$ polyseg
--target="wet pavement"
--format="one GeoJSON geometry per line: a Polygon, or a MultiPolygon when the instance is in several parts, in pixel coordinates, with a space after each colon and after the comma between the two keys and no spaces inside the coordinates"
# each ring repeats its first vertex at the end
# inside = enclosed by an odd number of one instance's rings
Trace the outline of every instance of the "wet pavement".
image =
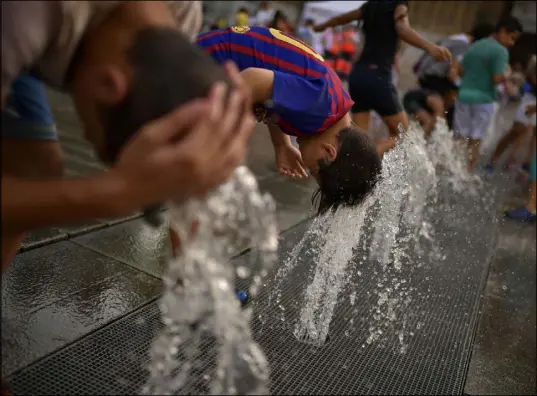
{"type": "MultiPolygon", "coordinates": [[[[34,232],[26,239],[21,252],[3,276],[2,285],[2,374],[6,376],[145,304],[159,294],[163,269],[171,250],[164,226],[156,230],[146,225],[138,214],[129,219],[105,219],[91,223],[34,232]]],[[[469,394],[535,394],[535,356],[536,350],[535,327],[535,272],[536,246],[535,225],[521,225],[506,221],[502,226],[498,249],[491,267],[465,390],[469,394]]],[[[247,164],[258,178],[261,189],[272,193],[277,203],[277,217],[282,231],[311,216],[310,196],[315,186],[311,180],[299,182],[287,180],[276,173],[269,135],[261,126],[253,137],[247,164]]],[[[67,156],[67,175],[91,174],[104,168],[96,163],[92,150],[84,141],[71,104],[62,94],[51,93],[50,98],[67,156]]],[[[506,202],[512,203],[522,199],[519,192],[506,194],[506,202]]]]}

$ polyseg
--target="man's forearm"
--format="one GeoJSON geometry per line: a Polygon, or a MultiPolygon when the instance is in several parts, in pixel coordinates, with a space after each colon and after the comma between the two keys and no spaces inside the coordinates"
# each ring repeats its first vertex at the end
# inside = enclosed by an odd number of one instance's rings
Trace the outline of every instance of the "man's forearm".
{"type": "Polygon", "coordinates": [[[433,44],[433,43],[428,40],[424,38],[407,23],[409,22],[401,21],[396,22],[396,29],[401,40],[415,47],[423,50],[428,51],[433,44]]]}
{"type": "Polygon", "coordinates": [[[336,16],[321,24],[321,26],[325,28],[329,28],[344,25],[353,22],[353,21],[361,19],[362,15],[362,11],[360,7],[359,9],[353,10],[344,14],[336,16]]]}
{"type": "Polygon", "coordinates": [[[42,180],[29,180],[2,175],[2,230],[12,232],[23,232],[38,228],[89,220],[99,218],[109,218],[128,214],[130,209],[125,200],[125,188],[119,180],[109,172],[91,178],[42,180]]]}

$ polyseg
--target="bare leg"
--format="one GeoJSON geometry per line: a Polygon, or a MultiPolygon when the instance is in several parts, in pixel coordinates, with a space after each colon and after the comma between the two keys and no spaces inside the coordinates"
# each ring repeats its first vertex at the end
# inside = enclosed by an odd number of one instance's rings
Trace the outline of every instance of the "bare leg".
{"type": "Polygon", "coordinates": [[[524,164],[530,164],[535,153],[537,141],[536,129],[537,128],[533,127],[533,134],[531,142],[530,148],[525,159],[524,164]]]}
{"type": "Polygon", "coordinates": [[[424,110],[418,110],[413,116],[420,124],[422,127],[424,131],[424,135],[428,137],[430,136],[434,128],[435,124],[435,117],[431,115],[428,111],[424,110]]]}
{"type": "Polygon", "coordinates": [[[502,137],[498,143],[490,161],[491,164],[495,164],[508,148],[513,144],[519,139],[523,137],[527,130],[527,126],[519,122],[515,122],[507,134],[502,137]]]}
{"type": "Polygon", "coordinates": [[[435,119],[437,117],[442,118],[446,118],[444,101],[441,96],[437,95],[429,95],[426,100],[427,104],[432,111],[434,115],[435,119]]]}
{"type": "Polygon", "coordinates": [[[368,132],[369,128],[370,114],[369,110],[368,112],[361,112],[352,114],[352,118],[354,123],[356,124],[358,128],[365,132],[368,132]]]}
{"type": "Polygon", "coordinates": [[[394,115],[382,117],[383,121],[388,128],[390,134],[390,138],[381,140],[382,141],[377,142],[377,152],[381,155],[390,150],[394,147],[397,141],[401,134],[401,126],[405,132],[408,128],[408,118],[406,112],[403,111],[394,115]]]}
{"type": "Polygon", "coordinates": [[[474,170],[477,164],[477,161],[479,157],[480,140],[469,139],[470,157],[469,163],[468,166],[468,170],[470,171],[474,170]]]}

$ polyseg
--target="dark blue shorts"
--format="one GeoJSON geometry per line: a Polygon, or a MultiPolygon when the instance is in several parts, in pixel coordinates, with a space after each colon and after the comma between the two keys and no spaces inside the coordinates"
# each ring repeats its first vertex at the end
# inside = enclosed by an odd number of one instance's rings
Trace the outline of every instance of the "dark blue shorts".
{"type": "Polygon", "coordinates": [[[28,74],[24,74],[17,78],[11,88],[2,117],[2,138],[34,140],[57,140],[58,136],[52,113],[48,104],[43,84],[40,80],[28,74]]]}
{"type": "Polygon", "coordinates": [[[353,101],[355,102],[352,108],[352,113],[356,113],[367,112],[372,110],[378,113],[382,117],[395,115],[403,111],[403,107],[399,98],[397,90],[393,83],[391,70],[376,69],[364,64],[357,62],[354,66],[349,77],[349,93],[353,101]]]}

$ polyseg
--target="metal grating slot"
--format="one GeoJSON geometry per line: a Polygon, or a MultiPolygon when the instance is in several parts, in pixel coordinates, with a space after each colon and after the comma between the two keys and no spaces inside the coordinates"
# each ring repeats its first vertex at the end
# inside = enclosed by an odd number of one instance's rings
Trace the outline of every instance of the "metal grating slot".
{"type": "MultiPolygon", "coordinates": [[[[493,216],[484,210],[479,218],[465,215],[483,207],[474,202],[452,204],[454,222],[439,218],[433,224],[435,235],[442,238],[441,249],[449,257],[445,263],[426,258],[422,266],[413,265],[419,257],[409,257],[396,277],[407,280],[407,285],[412,288],[411,303],[394,311],[398,320],[375,320],[375,313],[378,308],[378,266],[374,263],[361,264],[358,271],[356,263],[346,289],[341,291],[330,326],[330,339],[320,348],[306,338],[299,340],[292,334],[303,303],[306,282],[314,269],[310,259],[306,257],[286,279],[282,285],[280,304],[285,307],[285,321],[281,320],[279,310],[268,302],[275,285],[275,274],[269,275],[259,296],[252,302],[255,308],[252,331],[268,357],[271,368],[271,394],[313,394],[458,395],[462,394],[479,314],[482,293],[487,276],[495,237],[486,238],[482,230],[487,230],[487,236],[494,234],[497,224],[493,216]],[[373,342],[367,339],[375,328],[382,328],[383,335],[373,342]],[[351,304],[348,299],[351,293],[355,296],[351,304]],[[401,341],[407,346],[403,353],[401,341]]],[[[148,361],[147,351],[152,339],[161,327],[157,303],[153,302],[133,314],[113,323],[44,359],[16,373],[10,378],[13,394],[105,394],[112,395],[137,393],[146,380],[144,368],[148,361]]],[[[207,340],[201,351],[202,363],[195,368],[194,377],[184,390],[184,394],[205,394],[214,369],[214,358],[211,354],[211,341],[207,340]]],[[[284,246],[291,247],[297,243],[307,226],[303,225],[284,234],[284,246]]],[[[236,259],[236,265],[245,265],[249,259],[247,254],[236,259]]],[[[363,257],[367,252],[358,251],[356,257],[363,257]]]]}

